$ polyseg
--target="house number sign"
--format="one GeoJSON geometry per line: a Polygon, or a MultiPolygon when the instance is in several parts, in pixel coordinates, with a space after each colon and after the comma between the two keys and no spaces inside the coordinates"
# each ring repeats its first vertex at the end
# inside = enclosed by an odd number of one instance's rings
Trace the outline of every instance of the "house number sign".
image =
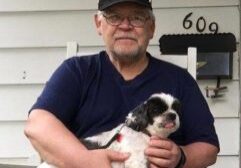
{"type": "MultiPolygon", "coordinates": [[[[206,20],[203,16],[201,16],[197,19],[196,24],[196,30],[200,33],[204,32],[206,29],[208,25],[208,30],[213,33],[218,33],[218,28],[219,30],[218,24],[216,22],[212,22],[207,25],[206,20]]],[[[183,28],[188,29],[190,29],[193,25],[193,20],[192,22],[191,17],[193,13],[194,12],[191,12],[187,14],[183,20],[183,28]]]]}

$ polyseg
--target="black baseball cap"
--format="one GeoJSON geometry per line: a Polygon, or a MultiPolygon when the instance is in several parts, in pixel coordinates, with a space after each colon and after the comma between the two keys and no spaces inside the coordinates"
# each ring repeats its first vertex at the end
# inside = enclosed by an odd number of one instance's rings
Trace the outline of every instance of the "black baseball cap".
{"type": "Polygon", "coordinates": [[[148,8],[152,9],[151,0],[99,0],[98,6],[98,10],[102,11],[103,10],[113,5],[123,2],[131,2],[136,3],[140,5],[142,5],[148,8]]]}

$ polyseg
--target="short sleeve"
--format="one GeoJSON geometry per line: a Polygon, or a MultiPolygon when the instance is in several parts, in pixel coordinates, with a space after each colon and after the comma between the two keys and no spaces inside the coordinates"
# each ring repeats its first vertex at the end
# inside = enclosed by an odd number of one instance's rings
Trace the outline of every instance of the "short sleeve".
{"type": "Polygon", "coordinates": [[[214,123],[214,118],[210,111],[210,110],[207,103],[200,90],[198,85],[194,79],[191,76],[188,75],[182,79],[185,79],[183,83],[181,84],[183,89],[181,93],[182,113],[182,127],[184,135],[185,143],[188,144],[196,142],[206,142],[214,145],[218,147],[219,149],[219,143],[217,135],[215,130],[214,123]]]}
{"type": "Polygon", "coordinates": [[[63,62],[57,69],[46,84],[41,94],[38,98],[36,102],[33,106],[31,110],[36,109],[43,109],[48,111],[55,115],[58,118],[64,123],[68,123],[75,114],[77,110],[79,103],[80,99],[81,87],[81,75],[77,75],[77,71],[79,71],[80,70],[76,68],[74,58],[73,58],[63,62]]]}

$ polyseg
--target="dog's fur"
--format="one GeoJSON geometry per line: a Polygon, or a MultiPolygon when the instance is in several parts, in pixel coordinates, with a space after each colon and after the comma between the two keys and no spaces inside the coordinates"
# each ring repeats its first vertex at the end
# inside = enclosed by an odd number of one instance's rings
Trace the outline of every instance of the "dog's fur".
{"type": "MultiPolygon", "coordinates": [[[[113,141],[108,148],[116,151],[123,152],[127,152],[131,154],[129,158],[123,163],[112,163],[112,168],[148,168],[148,163],[143,151],[147,148],[150,136],[154,135],[163,138],[167,137],[178,129],[180,124],[179,119],[178,113],[180,108],[180,104],[178,100],[172,96],[168,94],[162,93],[157,93],[159,94],[154,94],[146,101],[140,105],[130,112],[126,118],[126,122],[121,124],[115,128],[111,130],[82,140],[82,143],[85,144],[88,149],[96,149],[100,148],[108,143],[111,138],[119,131],[119,135],[118,140],[113,141]]],[[[51,168],[53,167],[45,163],[37,168],[51,168]]]]}

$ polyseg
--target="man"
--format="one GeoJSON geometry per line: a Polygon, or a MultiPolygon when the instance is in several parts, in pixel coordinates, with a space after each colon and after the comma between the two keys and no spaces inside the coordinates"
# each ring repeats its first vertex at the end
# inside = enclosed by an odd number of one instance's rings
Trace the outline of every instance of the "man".
{"type": "Polygon", "coordinates": [[[128,159],[129,154],[125,153],[120,153],[109,150],[87,150],[80,142],[78,138],[87,137],[103,131],[109,130],[124,121],[126,115],[129,111],[148,98],[151,94],[159,92],[166,92],[178,98],[182,102],[181,128],[167,139],[162,139],[155,137],[151,137],[149,147],[144,151],[150,163],[150,168],[180,168],[184,166],[186,168],[204,168],[214,163],[219,149],[218,141],[213,124],[214,120],[204,99],[196,83],[188,73],[184,70],[175,66],[156,59],[146,52],[147,47],[154,34],[155,26],[155,19],[152,12],[151,2],[147,0],[99,0],[98,14],[94,16],[98,34],[102,36],[107,50],[91,56],[75,57],[65,61],[55,72],[47,84],[43,92],[31,110],[25,130],[26,134],[35,148],[39,153],[42,159],[53,165],[62,168],[110,168],[112,160],[122,162],[128,159]]]}

